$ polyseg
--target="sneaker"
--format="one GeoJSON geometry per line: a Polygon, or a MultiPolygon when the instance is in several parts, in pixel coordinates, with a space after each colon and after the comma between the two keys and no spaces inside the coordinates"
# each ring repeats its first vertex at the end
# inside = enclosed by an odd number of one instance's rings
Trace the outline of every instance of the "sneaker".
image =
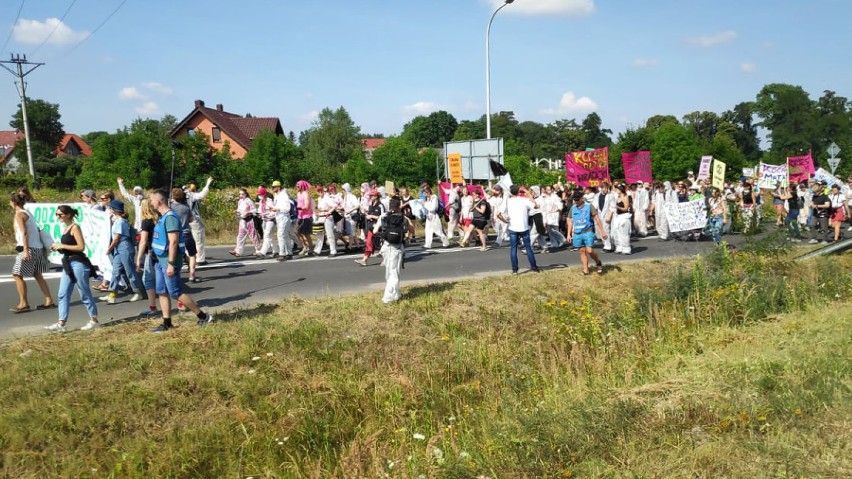
{"type": "Polygon", "coordinates": [[[80,328],[81,331],[88,331],[96,328],[100,326],[101,325],[97,322],[93,321],[90,320],[87,324],[80,328]]]}
{"type": "Polygon", "coordinates": [[[485,246],[482,246],[479,250],[482,252],[486,251],[489,249],[485,246]]]}
{"type": "Polygon", "coordinates": [[[156,309],[152,310],[149,308],[139,314],[139,318],[145,319],[149,319],[158,315],[160,312],[156,309]]]}
{"type": "Polygon", "coordinates": [[[174,326],[165,325],[167,324],[163,323],[152,329],[152,333],[159,333],[167,331],[173,327],[174,326]]]}
{"type": "Polygon", "coordinates": [[[824,241],[820,241],[819,244],[826,245],[824,244],[828,244],[828,241],[822,240],[824,241]]]}
{"type": "Polygon", "coordinates": [[[354,264],[355,263],[363,267],[366,266],[367,266],[367,264],[365,260],[361,259],[362,260],[354,260],[354,264]]]}
{"type": "Polygon", "coordinates": [[[190,277],[189,280],[190,283],[199,283],[202,281],[196,276],[192,276],[194,277],[190,277]]]}
{"type": "Polygon", "coordinates": [[[214,319],[212,314],[208,314],[206,320],[198,319],[197,322],[198,326],[204,326],[207,324],[212,323],[214,319]]]}
{"type": "Polygon", "coordinates": [[[129,302],[134,302],[138,301],[143,298],[142,297],[139,293],[134,293],[129,300],[129,302]]]}
{"type": "Polygon", "coordinates": [[[115,296],[110,294],[111,295],[102,296],[100,299],[104,301],[108,304],[116,304],[116,298],[115,296]]]}
{"type": "Polygon", "coordinates": [[[179,311],[183,312],[186,311],[186,307],[185,306],[182,302],[178,301],[177,303],[177,307],[179,311]]]}
{"type": "Polygon", "coordinates": [[[818,244],[818,240],[816,239],[810,239],[812,240],[808,241],[808,244],[818,244]]]}
{"type": "Polygon", "coordinates": [[[66,327],[57,322],[49,326],[46,326],[45,329],[52,332],[58,332],[62,333],[66,332],[66,327]]]}

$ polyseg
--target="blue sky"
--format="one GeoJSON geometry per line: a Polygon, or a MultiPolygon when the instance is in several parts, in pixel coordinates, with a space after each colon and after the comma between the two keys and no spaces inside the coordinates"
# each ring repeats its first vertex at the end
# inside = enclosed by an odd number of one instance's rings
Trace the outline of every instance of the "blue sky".
{"type": "MultiPolygon", "coordinates": [[[[128,0],[101,29],[94,31],[124,0],[27,0],[16,23],[20,0],[0,1],[0,43],[9,38],[0,59],[19,52],[46,64],[27,77],[29,96],[59,103],[67,132],[114,131],[140,116],[158,118],[167,113],[183,119],[198,98],[236,113],[280,117],[285,131],[304,131],[323,107],[345,107],[365,133],[397,134],[412,117],[445,108],[459,119],[476,119],[485,112],[484,33],[489,16],[503,0],[278,0],[226,1],[128,0]]],[[[852,67],[846,47],[852,44],[852,1],[845,0],[517,0],[497,14],[491,32],[492,76],[492,111],[513,110],[517,119],[546,123],[563,118],[581,118],[595,110],[616,133],[655,114],[681,115],[696,110],[723,111],[753,98],[765,83],[780,82],[802,85],[815,99],[827,88],[852,98],[852,67]]],[[[12,75],[0,70],[0,128],[5,130],[18,102],[12,75]]]]}

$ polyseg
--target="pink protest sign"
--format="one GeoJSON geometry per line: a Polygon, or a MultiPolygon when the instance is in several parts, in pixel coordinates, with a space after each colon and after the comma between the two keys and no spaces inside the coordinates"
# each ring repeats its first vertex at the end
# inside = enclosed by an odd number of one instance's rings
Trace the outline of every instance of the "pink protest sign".
{"type": "Polygon", "coordinates": [[[797,182],[807,181],[811,175],[815,173],[815,169],[810,149],[807,155],[792,157],[787,157],[789,174],[789,180],[797,182]]]}
{"type": "Polygon", "coordinates": [[[571,153],[566,154],[565,160],[566,170],[566,181],[582,187],[590,186],[597,187],[604,181],[610,181],[608,165],[608,147],[603,148],[571,153]]]}
{"type": "Polygon", "coordinates": [[[701,163],[699,169],[699,173],[697,179],[701,180],[705,180],[710,178],[710,173],[713,157],[711,156],[702,156],[701,163]]]}
{"type": "MultiPolygon", "coordinates": [[[[439,187],[440,189],[439,196],[444,205],[449,205],[449,193],[453,187],[452,183],[446,182],[439,182],[439,187]]],[[[484,188],[480,185],[471,184],[467,184],[466,187],[469,194],[473,194],[473,191],[478,190],[483,198],[485,197],[485,193],[484,188]]]]}
{"type": "Polygon", "coordinates": [[[626,183],[631,184],[641,181],[645,183],[651,183],[653,180],[651,162],[651,156],[649,151],[640,151],[636,152],[622,153],[622,159],[624,168],[626,183]]]}

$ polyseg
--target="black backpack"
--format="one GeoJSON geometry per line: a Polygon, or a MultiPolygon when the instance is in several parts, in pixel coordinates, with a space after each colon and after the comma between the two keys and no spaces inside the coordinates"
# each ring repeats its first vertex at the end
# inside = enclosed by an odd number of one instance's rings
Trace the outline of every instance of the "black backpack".
{"type": "Polygon", "coordinates": [[[387,216],[384,221],[384,228],[383,240],[390,244],[403,244],[408,227],[407,220],[402,214],[395,213],[387,216]]]}

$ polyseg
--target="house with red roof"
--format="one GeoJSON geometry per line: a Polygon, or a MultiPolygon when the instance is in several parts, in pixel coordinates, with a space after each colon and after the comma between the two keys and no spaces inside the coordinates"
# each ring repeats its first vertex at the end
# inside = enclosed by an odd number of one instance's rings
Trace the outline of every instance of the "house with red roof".
{"type": "Polygon", "coordinates": [[[16,170],[20,163],[15,154],[15,145],[17,141],[24,139],[24,133],[21,131],[16,130],[12,131],[0,131],[0,163],[4,171],[16,170]]]}
{"type": "Polygon", "coordinates": [[[61,141],[56,147],[55,152],[57,157],[74,157],[81,156],[88,157],[92,155],[92,150],[90,145],[79,136],[75,134],[65,134],[61,141]]]}
{"type": "Polygon", "coordinates": [[[222,104],[217,104],[215,108],[206,107],[203,100],[195,100],[195,108],[170,132],[170,136],[174,141],[185,135],[193,136],[198,132],[203,132],[208,138],[211,147],[221,151],[226,143],[228,144],[232,157],[240,160],[251,149],[253,140],[261,130],[266,129],[272,130],[276,135],[284,135],[280,120],[276,117],[267,117],[263,118],[253,117],[247,118],[240,115],[224,111],[222,104]]]}
{"type": "Polygon", "coordinates": [[[362,148],[364,152],[366,159],[372,161],[372,154],[374,150],[384,145],[387,140],[383,138],[362,138],[361,141],[362,148]]]}

